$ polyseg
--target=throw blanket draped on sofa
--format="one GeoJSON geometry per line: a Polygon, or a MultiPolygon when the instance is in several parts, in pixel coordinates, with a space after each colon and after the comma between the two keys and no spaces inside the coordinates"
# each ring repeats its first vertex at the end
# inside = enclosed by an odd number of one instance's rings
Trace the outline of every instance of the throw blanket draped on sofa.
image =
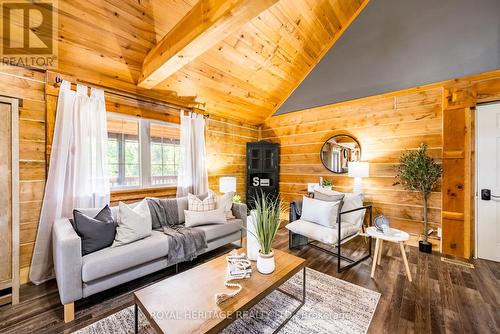
{"type": "Polygon", "coordinates": [[[170,209],[164,206],[162,202],[157,198],[147,198],[152,220],[152,227],[161,227],[163,231],[168,237],[168,245],[169,249],[168,254],[168,259],[169,265],[192,260],[196,258],[199,252],[208,247],[205,233],[203,230],[195,228],[189,228],[179,224],[169,224],[167,217],[172,215],[166,211],[170,209]]]}

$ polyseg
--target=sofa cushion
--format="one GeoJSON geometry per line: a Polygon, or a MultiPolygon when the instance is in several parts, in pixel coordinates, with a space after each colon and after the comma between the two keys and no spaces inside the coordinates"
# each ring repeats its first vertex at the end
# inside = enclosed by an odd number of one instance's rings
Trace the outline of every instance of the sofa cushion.
{"type": "Polygon", "coordinates": [[[216,210],[204,211],[195,211],[185,210],[184,215],[185,213],[185,227],[192,227],[210,224],[222,224],[226,223],[226,216],[224,212],[224,208],[222,207],[216,210]]]}
{"type": "Polygon", "coordinates": [[[153,230],[151,236],[145,238],[119,247],[111,247],[105,248],[82,257],[82,281],[87,282],[113,274],[145,263],[159,258],[167,256],[168,250],[168,237],[162,232],[153,230]]]}
{"type": "Polygon", "coordinates": [[[207,242],[210,242],[218,239],[232,234],[240,231],[242,227],[242,219],[230,219],[225,223],[205,225],[201,226],[197,226],[196,228],[205,231],[206,238],[207,242]]]}
{"type": "MultiPolygon", "coordinates": [[[[286,228],[293,232],[304,236],[310,239],[316,240],[325,243],[325,244],[336,245],[338,241],[338,232],[337,227],[331,228],[303,220],[297,220],[293,222],[286,225],[286,228]]],[[[354,235],[360,231],[359,227],[355,225],[343,222],[342,223],[341,234],[341,238],[344,239],[354,235]]]]}

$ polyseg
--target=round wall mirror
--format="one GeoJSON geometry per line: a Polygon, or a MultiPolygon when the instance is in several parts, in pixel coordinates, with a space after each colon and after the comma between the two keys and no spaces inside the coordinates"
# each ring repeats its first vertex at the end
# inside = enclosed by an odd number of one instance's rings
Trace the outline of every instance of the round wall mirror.
{"type": "Polygon", "coordinates": [[[354,138],[348,135],[341,134],[330,137],[323,145],[320,154],[321,160],[326,169],[334,173],[343,174],[348,172],[348,162],[359,161],[361,157],[361,147],[358,141],[354,138]]]}

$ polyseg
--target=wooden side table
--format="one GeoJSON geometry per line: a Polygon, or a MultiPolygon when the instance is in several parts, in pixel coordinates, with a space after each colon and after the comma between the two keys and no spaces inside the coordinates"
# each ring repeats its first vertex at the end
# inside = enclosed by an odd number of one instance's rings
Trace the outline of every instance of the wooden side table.
{"type": "Polygon", "coordinates": [[[375,271],[377,264],[380,265],[381,256],[382,252],[383,242],[384,241],[394,242],[399,244],[407,275],[407,277],[410,282],[412,281],[411,274],[408,263],[404,246],[404,242],[409,241],[409,234],[403,231],[391,228],[392,235],[387,235],[381,232],[375,227],[372,226],[367,228],[366,234],[376,239],[375,250],[373,257],[372,269],[371,274],[371,278],[374,278],[375,271]]]}

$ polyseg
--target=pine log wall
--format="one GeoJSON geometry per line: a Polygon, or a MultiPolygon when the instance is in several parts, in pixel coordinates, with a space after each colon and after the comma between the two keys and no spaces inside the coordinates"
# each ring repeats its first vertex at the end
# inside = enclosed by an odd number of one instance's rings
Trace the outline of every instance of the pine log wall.
{"type": "MultiPolygon", "coordinates": [[[[382,213],[390,218],[392,226],[408,231],[415,238],[422,229],[422,206],[420,198],[413,193],[405,190],[398,186],[393,186],[396,166],[400,155],[408,149],[416,149],[422,143],[426,143],[432,156],[440,161],[442,151],[442,88],[431,88],[390,96],[381,96],[326,106],[274,117],[267,121],[262,133],[263,139],[281,143],[280,191],[285,202],[289,202],[307,193],[307,182],[318,182],[320,176],[326,179],[331,179],[335,190],[347,192],[352,190],[353,180],[346,175],[330,173],[321,163],[319,152],[324,142],[334,134],[345,133],[351,135],[359,141],[362,149],[362,161],[370,161],[370,177],[363,180],[363,189],[366,201],[373,205],[375,214],[382,213]]],[[[436,229],[440,227],[441,209],[441,193],[439,188],[429,196],[429,215],[430,227],[436,229]]],[[[433,243],[438,244],[437,237],[432,237],[433,243]]]]}
{"type": "MultiPolygon", "coordinates": [[[[54,128],[58,89],[54,84],[56,73],[50,72],[46,73],[3,65],[0,69],[0,95],[22,99],[22,107],[20,107],[20,146],[20,245],[20,268],[21,283],[28,283],[28,276],[46,180],[46,173],[54,128]]],[[[209,181],[211,189],[218,191],[218,179],[222,176],[237,176],[237,192],[244,198],[245,192],[245,142],[257,140],[257,127],[244,122],[211,116],[207,122],[206,142],[207,148],[207,163],[209,167],[209,181]]],[[[179,113],[177,109],[138,100],[131,97],[122,97],[106,94],[106,111],[150,118],[179,124],[179,113]]],[[[139,190],[130,190],[113,192],[111,198],[112,204],[122,201],[131,202],[148,196],[165,197],[175,196],[175,187],[164,187],[139,190]]],[[[67,80],[73,80],[71,76],[64,76],[67,80]]]]}
{"type": "Polygon", "coordinates": [[[443,240],[439,239],[434,231],[430,241],[445,253],[467,258],[472,255],[474,234],[473,158],[474,154],[472,114],[470,109],[478,103],[500,101],[500,70],[483,74],[330,105],[300,111],[269,118],[262,127],[262,139],[281,143],[280,191],[283,201],[287,203],[307,193],[307,182],[318,182],[320,176],[333,180],[334,188],[339,191],[352,191],[353,180],[345,175],[337,175],[330,172],[322,165],[319,154],[322,144],[331,136],[341,133],[347,133],[358,139],[362,148],[362,161],[370,161],[370,177],[362,180],[367,203],[373,205],[375,214],[381,213],[390,217],[392,226],[410,232],[412,244],[416,246],[423,222],[423,209],[419,195],[393,185],[399,156],[407,150],[414,150],[422,143],[428,144],[429,154],[439,162],[446,160],[443,181],[431,195],[429,202],[429,226],[435,229],[443,227],[443,240]],[[459,166],[452,169],[448,160],[461,151],[459,166]],[[451,152],[453,144],[462,148],[451,152]],[[443,143],[450,146],[444,153],[443,143]]]}
{"type": "MultiPolygon", "coordinates": [[[[371,178],[364,180],[368,195],[367,199],[380,211],[392,217],[393,224],[407,230],[415,236],[421,226],[421,207],[416,195],[392,186],[395,162],[405,148],[415,148],[423,139],[430,147],[430,154],[441,160],[443,140],[438,132],[443,130],[443,101],[449,95],[452,102],[454,94],[450,87],[458,86],[472,90],[476,102],[500,101],[500,70],[458,80],[435,84],[419,88],[362,99],[270,118],[263,126],[262,136],[282,144],[281,192],[286,202],[305,194],[307,182],[316,182],[321,175],[334,180],[336,189],[349,190],[352,186],[351,180],[345,176],[335,176],[324,169],[319,160],[319,149],[323,141],[337,132],[349,132],[360,139],[363,150],[363,159],[371,161],[371,178]]],[[[20,227],[20,262],[22,282],[27,282],[29,267],[37,229],[46,176],[47,157],[50,149],[50,137],[53,130],[54,114],[57,93],[51,85],[54,74],[3,65],[0,69],[0,95],[22,99],[20,110],[20,227]]],[[[258,140],[258,128],[240,121],[212,117],[208,120],[207,141],[207,151],[210,187],[218,191],[218,177],[223,176],[237,176],[238,194],[245,195],[245,142],[258,140]]],[[[468,257],[474,248],[462,245],[471,244],[474,236],[473,207],[467,194],[460,198],[465,201],[462,212],[471,211],[463,216],[468,219],[444,222],[443,252],[468,257]]],[[[133,98],[114,99],[107,96],[107,107],[110,111],[175,121],[176,115],[146,103],[141,103],[133,98]]],[[[131,201],[148,196],[174,196],[174,188],[156,188],[135,192],[118,192],[113,194],[113,203],[120,200],[131,201]]],[[[430,220],[433,227],[441,226],[441,205],[456,192],[448,188],[432,195],[430,220]]]]}
{"type": "Polygon", "coordinates": [[[18,98],[22,100],[19,110],[19,167],[20,187],[19,191],[20,209],[20,265],[21,283],[26,282],[28,270],[34,245],[45,184],[46,171],[45,146],[45,73],[33,71],[17,67],[1,65],[0,70],[0,95],[18,98]]]}

